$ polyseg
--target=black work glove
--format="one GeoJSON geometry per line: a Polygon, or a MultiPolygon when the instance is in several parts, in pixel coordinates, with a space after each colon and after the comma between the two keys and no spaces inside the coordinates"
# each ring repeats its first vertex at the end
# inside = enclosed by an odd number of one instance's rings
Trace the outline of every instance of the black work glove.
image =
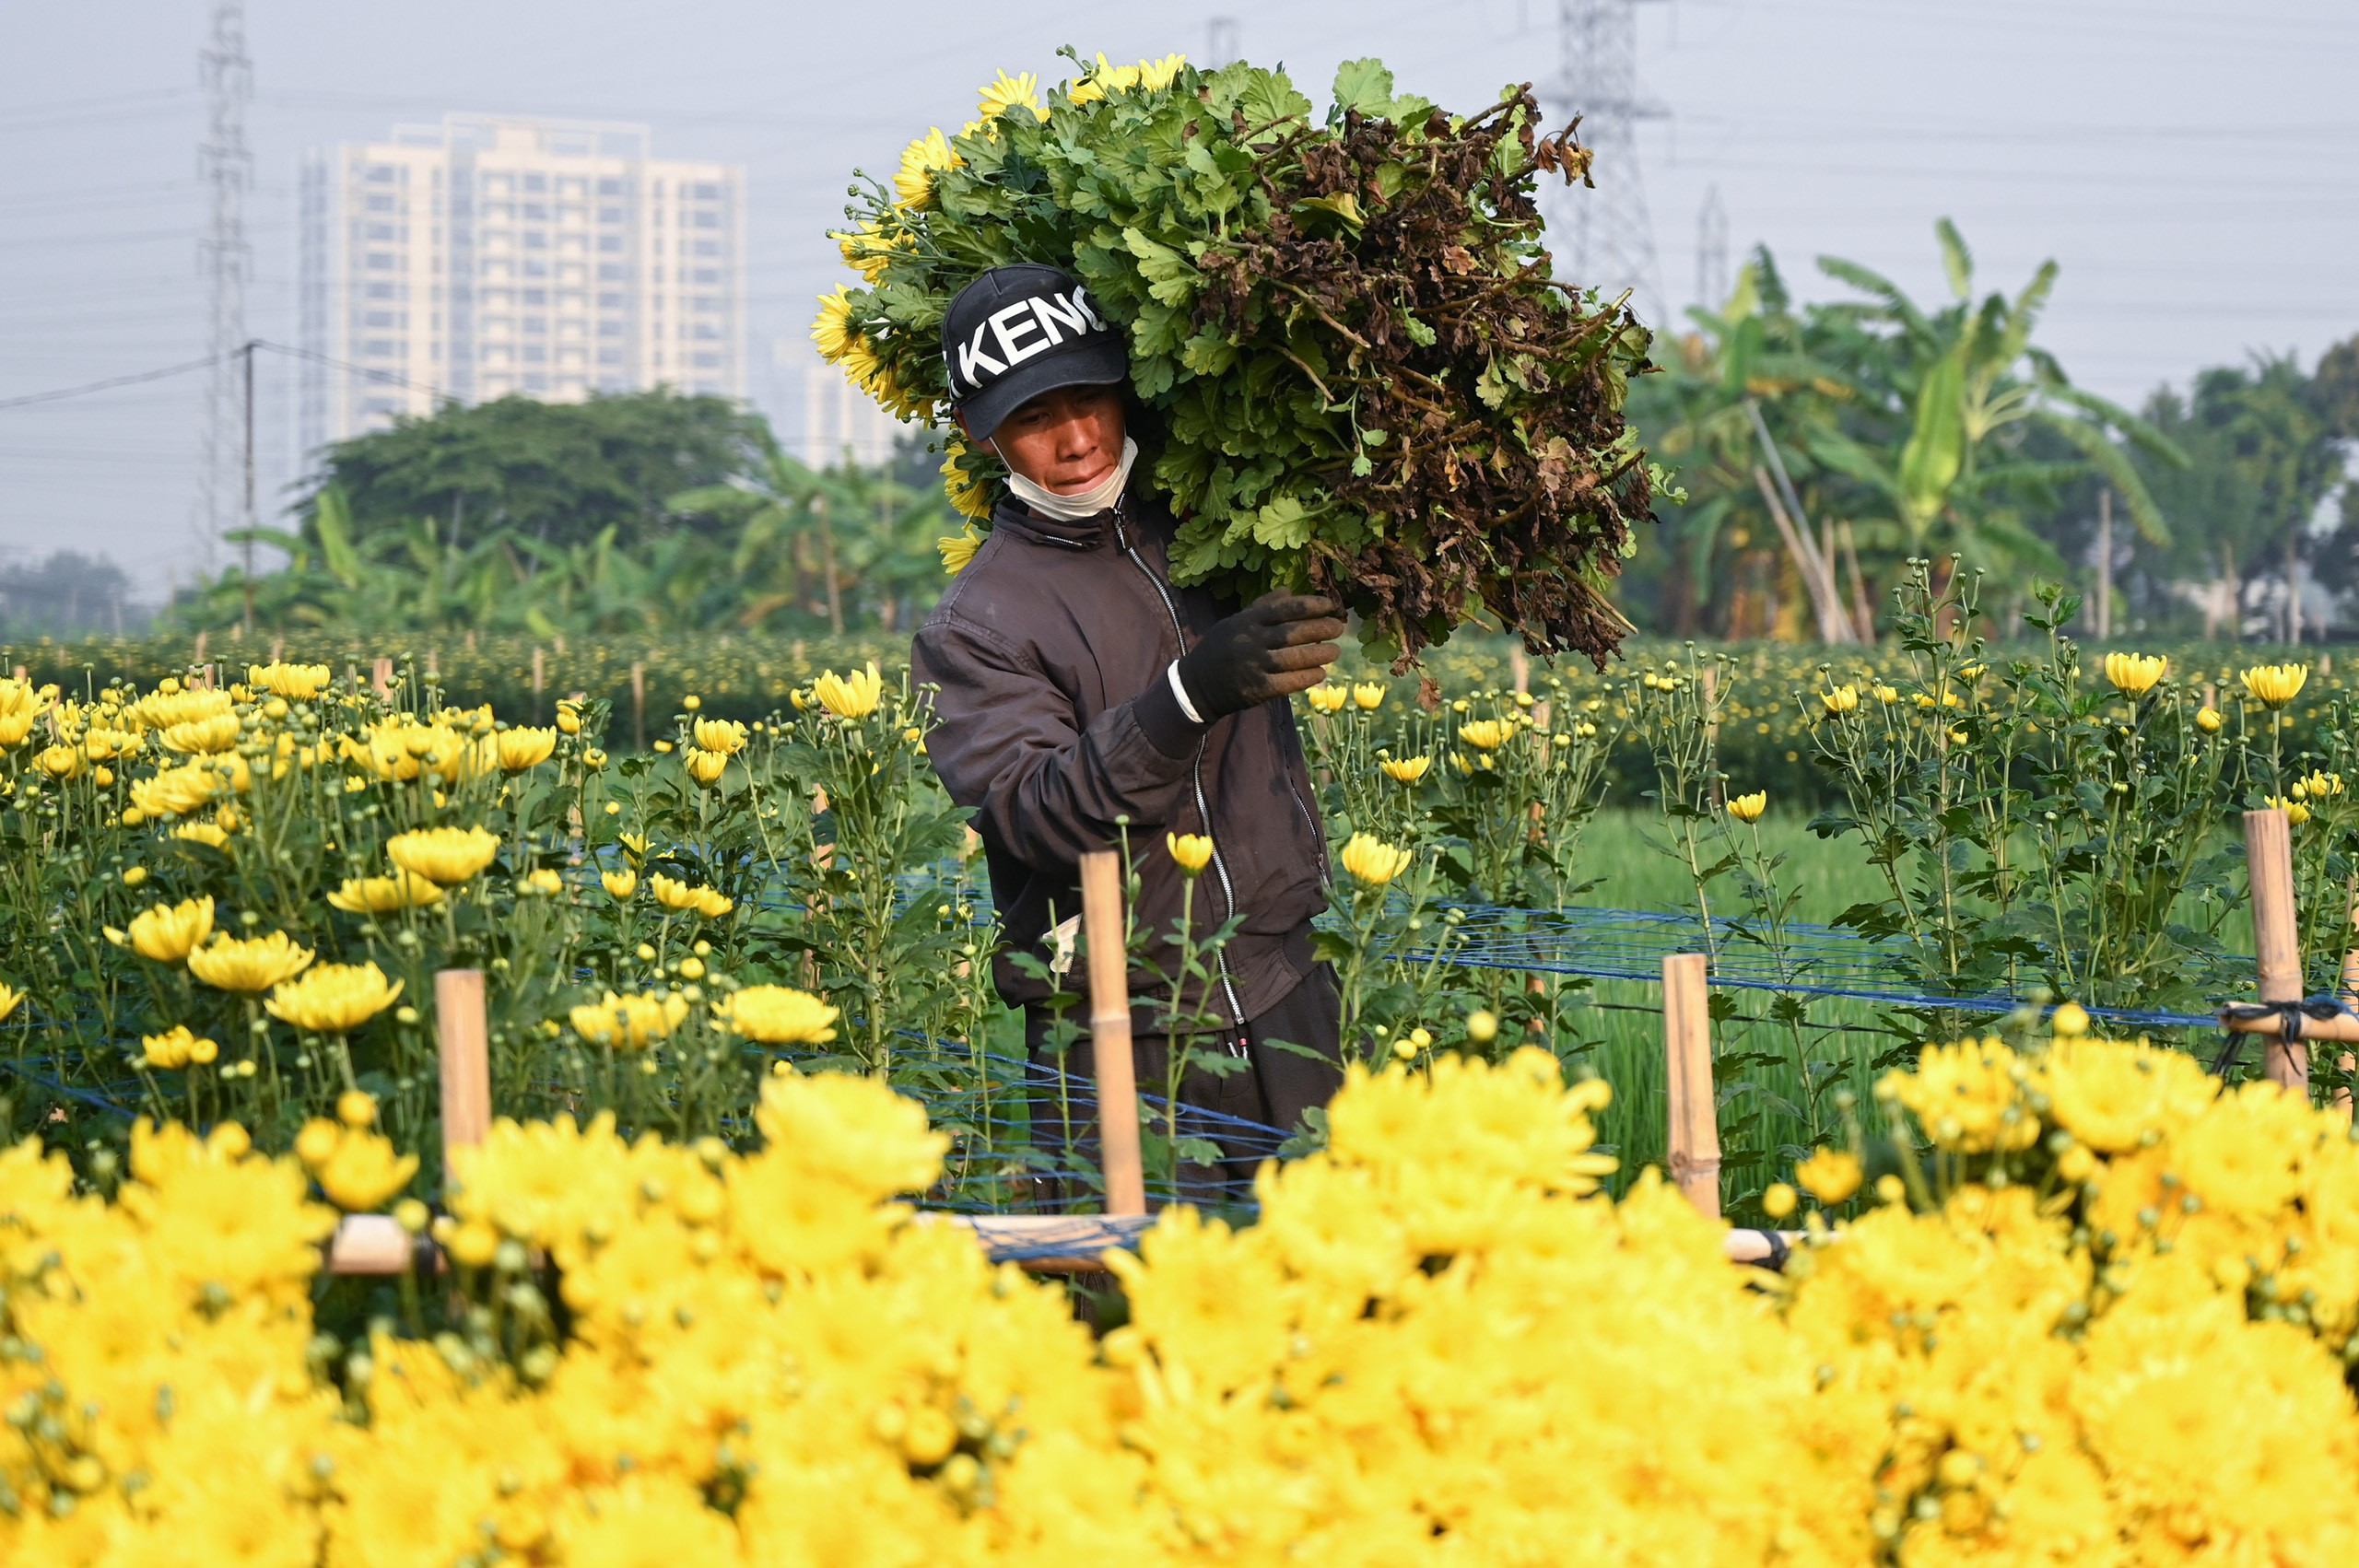
{"type": "Polygon", "coordinates": [[[1178,661],[1178,677],[1201,718],[1208,722],[1321,683],[1325,668],[1341,655],[1335,639],[1347,630],[1336,603],[1323,597],[1277,591],[1269,593],[1208,629],[1199,643],[1178,661]]]}

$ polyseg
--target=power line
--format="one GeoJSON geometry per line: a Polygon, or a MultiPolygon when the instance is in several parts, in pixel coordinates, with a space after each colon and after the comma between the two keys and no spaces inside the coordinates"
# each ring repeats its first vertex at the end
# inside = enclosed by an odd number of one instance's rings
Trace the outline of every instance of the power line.
{"type": "Polygon", "coordinates": [[[209,355],[203,358],[144,372],[116,377],[66,388],[0,400],[0,410],[65,400],[123,386],[156,380],[217,365],[221,357],[209,355]]]}
{"type": "Polygon", "coordinates": [[[234,519],[250,527],[252,521],[238,497],[252,487],[241,450],[252,440],[240,441],[240,404],[250,404],[251,352],[245,317],[245,287],[252,262],[244,224],[244,199],[252,169],[244,132],[244,109],[252,88],[241,0],[220,0],[214,9],[211,41],[200,55],[202,78],[210,97],[207,137],[200,148],[200,168],[210,193],[210,216],[200,252],[210,287],[209,342],[213,372],[203,404],[202,454],[195,506],[202,565],[210,572],[218,541],[234,519]],[[234,361],[243,355],[245,377],[234,361]]]}

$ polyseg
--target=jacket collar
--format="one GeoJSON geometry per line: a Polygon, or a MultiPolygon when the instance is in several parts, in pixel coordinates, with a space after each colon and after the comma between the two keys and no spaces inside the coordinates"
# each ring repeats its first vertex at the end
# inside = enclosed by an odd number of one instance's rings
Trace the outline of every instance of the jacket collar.
{"type": "Polygon", "coordinates": [[[1117,511],[1111,508],[1085,519],[1068,521],[1040,517],[1031,512],[1021,501],[1003,494],[992,511],[992,531],[1005,530],[1031,543],[1074,551],[1091,551],[1099,548],[1109,538],[1117,511]]]}

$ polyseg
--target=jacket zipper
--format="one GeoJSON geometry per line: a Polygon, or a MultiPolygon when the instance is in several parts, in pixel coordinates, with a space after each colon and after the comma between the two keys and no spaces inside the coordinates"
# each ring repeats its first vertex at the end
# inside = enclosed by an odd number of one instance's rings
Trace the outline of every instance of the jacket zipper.
{"type": "MultiPolygon", "coordinates": [[[[1188,652],[1186,635],[1167,585],[1136,551],[1129,540],[1122,508],[1114,508],[1114,532],[1120,549],[1153,586],[1169,619],[1181,654],[1188,652]]],[[[1239,1036],[1226,1044],[1230,1054],[1242,1058],[1246,1053],[1243,1035],[1245,1021],[1223,950],[1215,954],[1216,973],[1239,1036]]],[[[1210,815],[1202,780],[1202,766],[1206,742],[1200,738],[1191,767],[1191,790],[1201,823],[1209,836],[1210,815]]],[[[1226,907],[1224,922],[1237,912],[1234,890],[1216,839],[1212,853],[1212,863],[1221,886],[1226,907]]]]}

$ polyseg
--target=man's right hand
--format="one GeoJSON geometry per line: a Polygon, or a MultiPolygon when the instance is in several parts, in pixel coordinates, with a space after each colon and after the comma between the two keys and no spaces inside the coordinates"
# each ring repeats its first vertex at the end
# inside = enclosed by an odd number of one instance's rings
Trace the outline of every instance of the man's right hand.
{"type": "Polygon", "coordinates": [[[1325,597],[1278,591],[1264,595],[1241,611],[1215,624],[1179,662],[1178,677],[1202,719],[1210,721],[1320,684],[1342,650],[1334,640],[1347,631],[1338,605],[1325,597]]]}

